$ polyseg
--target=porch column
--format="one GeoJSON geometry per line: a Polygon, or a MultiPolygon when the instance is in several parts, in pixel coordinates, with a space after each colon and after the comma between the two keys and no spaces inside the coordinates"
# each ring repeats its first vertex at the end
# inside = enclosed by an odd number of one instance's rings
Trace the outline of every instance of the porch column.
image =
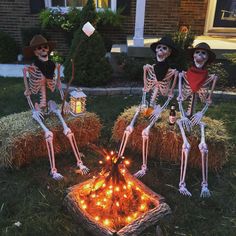
{"type": "Polygon", "coordinates": [[[145,46],[144,45],[144,40],[143,36],[144,28],[145,10],[146,0],[137,0],[136,3],[136,9],[135,26],[135,33],[133,38],[134,46],[139,47],[145,46]]]}

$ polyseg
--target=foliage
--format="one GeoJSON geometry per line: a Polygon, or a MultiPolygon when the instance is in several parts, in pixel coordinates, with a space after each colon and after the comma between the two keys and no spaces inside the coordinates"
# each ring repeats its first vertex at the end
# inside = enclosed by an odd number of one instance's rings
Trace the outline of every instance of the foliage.
{"type": "Polygon", "coordinates": [[[16,61],[18,50],[18,49],[17,45],[15,41],[11,36],[6,33],[2,31],[0,31],[0,63],[10,63],[16,61]]]}
{"type": "Polygon", "coordinates": [[[224,68],[222,63],[215,63],[208,65],[207,69],[208,69],[209,74],[214,74],[218,76],[218,80],[217,81],[216,86],[222,88],[220,87],[225,87],[229,85],[229,83],[228,79],[229,75],[227,71],[224,68]]]}
{"type": "MultiPolygon", "coordinates": [[[[81,17],[82,10],[78,8],[72,7],[71,7],[67,13],[64,13],[60,8],[54,9],[46,9],[42,11],[41,12],[39,17],[42,28],[58,28],[63,30],[67,32],[74,31],[80,27],[81,21],[82,15],[81,17]]],[[[117,12],[113,12],[112,10],[108,9],[104,9],[103,11],[93,12],[96,16],[98,25],[98,29],[103,29],[101,28],[109,26],[112,27],[120,27],[122,23],[124,18],[121,14],[122,13],[122,9],[118,9],[117,12]]]]}
{"type": "Polygon", "coordinates": [[[58,9],[46,9],[42,11],[41,12],[39,16],[41,23],[42,28],[55,28],[53,27],[59,28],[66,31],[70,31],[78,28],[80,24],[81,20],[81,10],[77,8],[70,8],[68,12],[69,13],[66,13],[62,12],[60,8],[56,8],[58,9]]]}
{"type": "Polygon", "coordinates": [[[71,79],[71,60],[72,58],[74,63],[75,69],[75,79],[73,83],[78,85],[95,86],[105,84],[111,77],[112,69],[106,57],[105,59],[105,53],[106,53],[103,41],[99,33],[95,31],[94,34],[89,37],[86,36],[82,30],[82,25],[88,21],[92,23],[93,25],[96,24],[97,17],[93,0],[88,0],[86,5],[83,9],[81,15],[81,25],[79,29],[75,32],[70,51],[65,63],[65,68],[64,73],[67,80],[71,79]]]}
{"type": "Polygon", "coordinates": [[[186,55],[186,51],[189,47],[193,46],[192,45],[195,37],[190,27],[189,30],[186,26],[182,26],[179,31],[176,32],[171,35],[171,37],[173,40],[178,50],[178,55],[173,60],[173,67],[180,71],[185,70],[188,68],[188,56],[186,55]]]}
{"type": "Polygon", "coordinates": [[[50,54],[50,58],[54,63],[63,64],[64,60],[65,60],[63,56],[57,51],[52,51],[50,54]]]}
{"type": "Polygon", "coordinates": [[[225,54],[222,55],[233,64],[236,64],[236,53],[227,53],[225,54]]]}
{"type": "Polygon", "coordinates": [[[142,58],[128,57],[126,53],[123,53],[116,55],[116,61],[119,67],[120,66],[123,70],[124,74],[122,75],[126,80],[135,81],[142,81],[143,77],[143,66],[146,64],[153,64],[153,59],[147,58],[142,58]]]}

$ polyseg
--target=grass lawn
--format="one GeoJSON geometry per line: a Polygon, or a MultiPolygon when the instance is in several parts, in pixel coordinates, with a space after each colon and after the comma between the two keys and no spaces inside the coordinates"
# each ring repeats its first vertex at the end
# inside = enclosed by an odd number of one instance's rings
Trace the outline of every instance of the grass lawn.
{"type": "MultiPolygon", "coordinates": [[[[156,160],[149,161],[149,171],[142,181],[153,190],[165,197],[172,210],[172,216],[166,221],[160,223],[165,235],[231,235],[235,235],[236,229],[236,150],[234,145],[236,138],[236,100],[222,103],[218,101],[209,109],[207,114],[211,117],[223,120],[225,123],[231,138],[232,147],[229,161],[219,173],[209,173],[209,186],[213,193],[212,197],[208,199],[200,199],[201,170],[188,168],[187,173],[187,184],[193,195],[190,199],[178,194],[179,164],[167,163],[156,160]]],[[[62,204],[67,188],[91,177],[99,171],[98,161],[102,158],[88,149],[82,150],[86,157],[84,161],[91,170],[89,176],[80,176],[75,173],[75,157],[71,154],[57,156],[56,160],[58,169],[65,177],[64,181],[56,182],[48,176],[49,167],[48,158],[37,159],[30,164],[18,170],[13,169],[5,170],[0,170],[0,235],[63,235],[90,236],[73,219],[62,204]],[[14,225],[17,221],[21,222],[20,228],[14,225]]],[[[96,113],[101,117],[104,126],[99,145],[111,149],[119,148],[110,140],[111,134],[111,129],[118,115],[127,107],[139,103],[140,97],[134,96],[99,96],[88,98],[87,109],[96,113]]],[[[23,95],[24,89],[22,79],[8,79],[0,78],[0,117],[10,114],[28,110],[27,102],[23,95]]],[[[141,153],[132,153],[127,150],[127,155],[131,160],[131,172],[137,171],[141,164],[141,153]]],[[[155,231],[154,227],[148,229],[142,236],[153,236],[155,231]]]]}

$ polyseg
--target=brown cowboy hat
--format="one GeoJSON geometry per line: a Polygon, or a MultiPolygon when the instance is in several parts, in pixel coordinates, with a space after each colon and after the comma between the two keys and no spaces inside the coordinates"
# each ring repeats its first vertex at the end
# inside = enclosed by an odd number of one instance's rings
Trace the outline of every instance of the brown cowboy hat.
{"type": "Polygon", "coordinates": [[[188,51],[189,54],[192,59],[193,57],[193,55],[195,51],[200,49],[203,50],[207,51],[209,56],[209,58],[207,62],[209,64],[213,62],[216,58],[216,56],[214,52],[212,51],[210,47],[207,43],[202,42],[198,44],[193,48],[189,48],[188,51]]]}
{"type": "Polygon", "coordinates": [[[30,57],[34,56],[34,50],[38,47],[42,45],[48,45],[49,47],[49,54],[55,47],[55,42],[51,41],[46,41],[48,40],[41,35],[35,35],[30,42],[30,45],[26,47],[23,48],[23,53],[25,58],[32,58],[30,57]]]}
{"type": "Polygon", "coordinates": [[[166,45],[167,46],[172,49],[171,55],[169,56],[176,56],[178,53],[178,51],[173,41],[170,37],[166,36],[164,37],[163,37],[158,41],[154,43],[151,44],[150,47],[153,52],[156,53],[156,47],[160,44],[166,45]]]}

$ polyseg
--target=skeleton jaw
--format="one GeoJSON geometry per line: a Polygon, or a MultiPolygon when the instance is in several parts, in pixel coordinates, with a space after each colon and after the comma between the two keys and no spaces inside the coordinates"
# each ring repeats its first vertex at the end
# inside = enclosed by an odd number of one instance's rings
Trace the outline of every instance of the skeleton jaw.
{"type": "Polygon", "coordinates": [[[209,57],[208,58],[208,54],[207,51],[203,50],[196,50],[193,56],[194,60],[194,63],[196,67],[200,69],[203,68],[209,57]]]}
{"type": "Polygon", "coordinates": [[[160,46],[159,44],[156,48],[156,58],[158,62],[162,62],[165,61],[166,58],[170,56],[171,52],[171,50],[168,46],[160,44],[160,46]]]}

